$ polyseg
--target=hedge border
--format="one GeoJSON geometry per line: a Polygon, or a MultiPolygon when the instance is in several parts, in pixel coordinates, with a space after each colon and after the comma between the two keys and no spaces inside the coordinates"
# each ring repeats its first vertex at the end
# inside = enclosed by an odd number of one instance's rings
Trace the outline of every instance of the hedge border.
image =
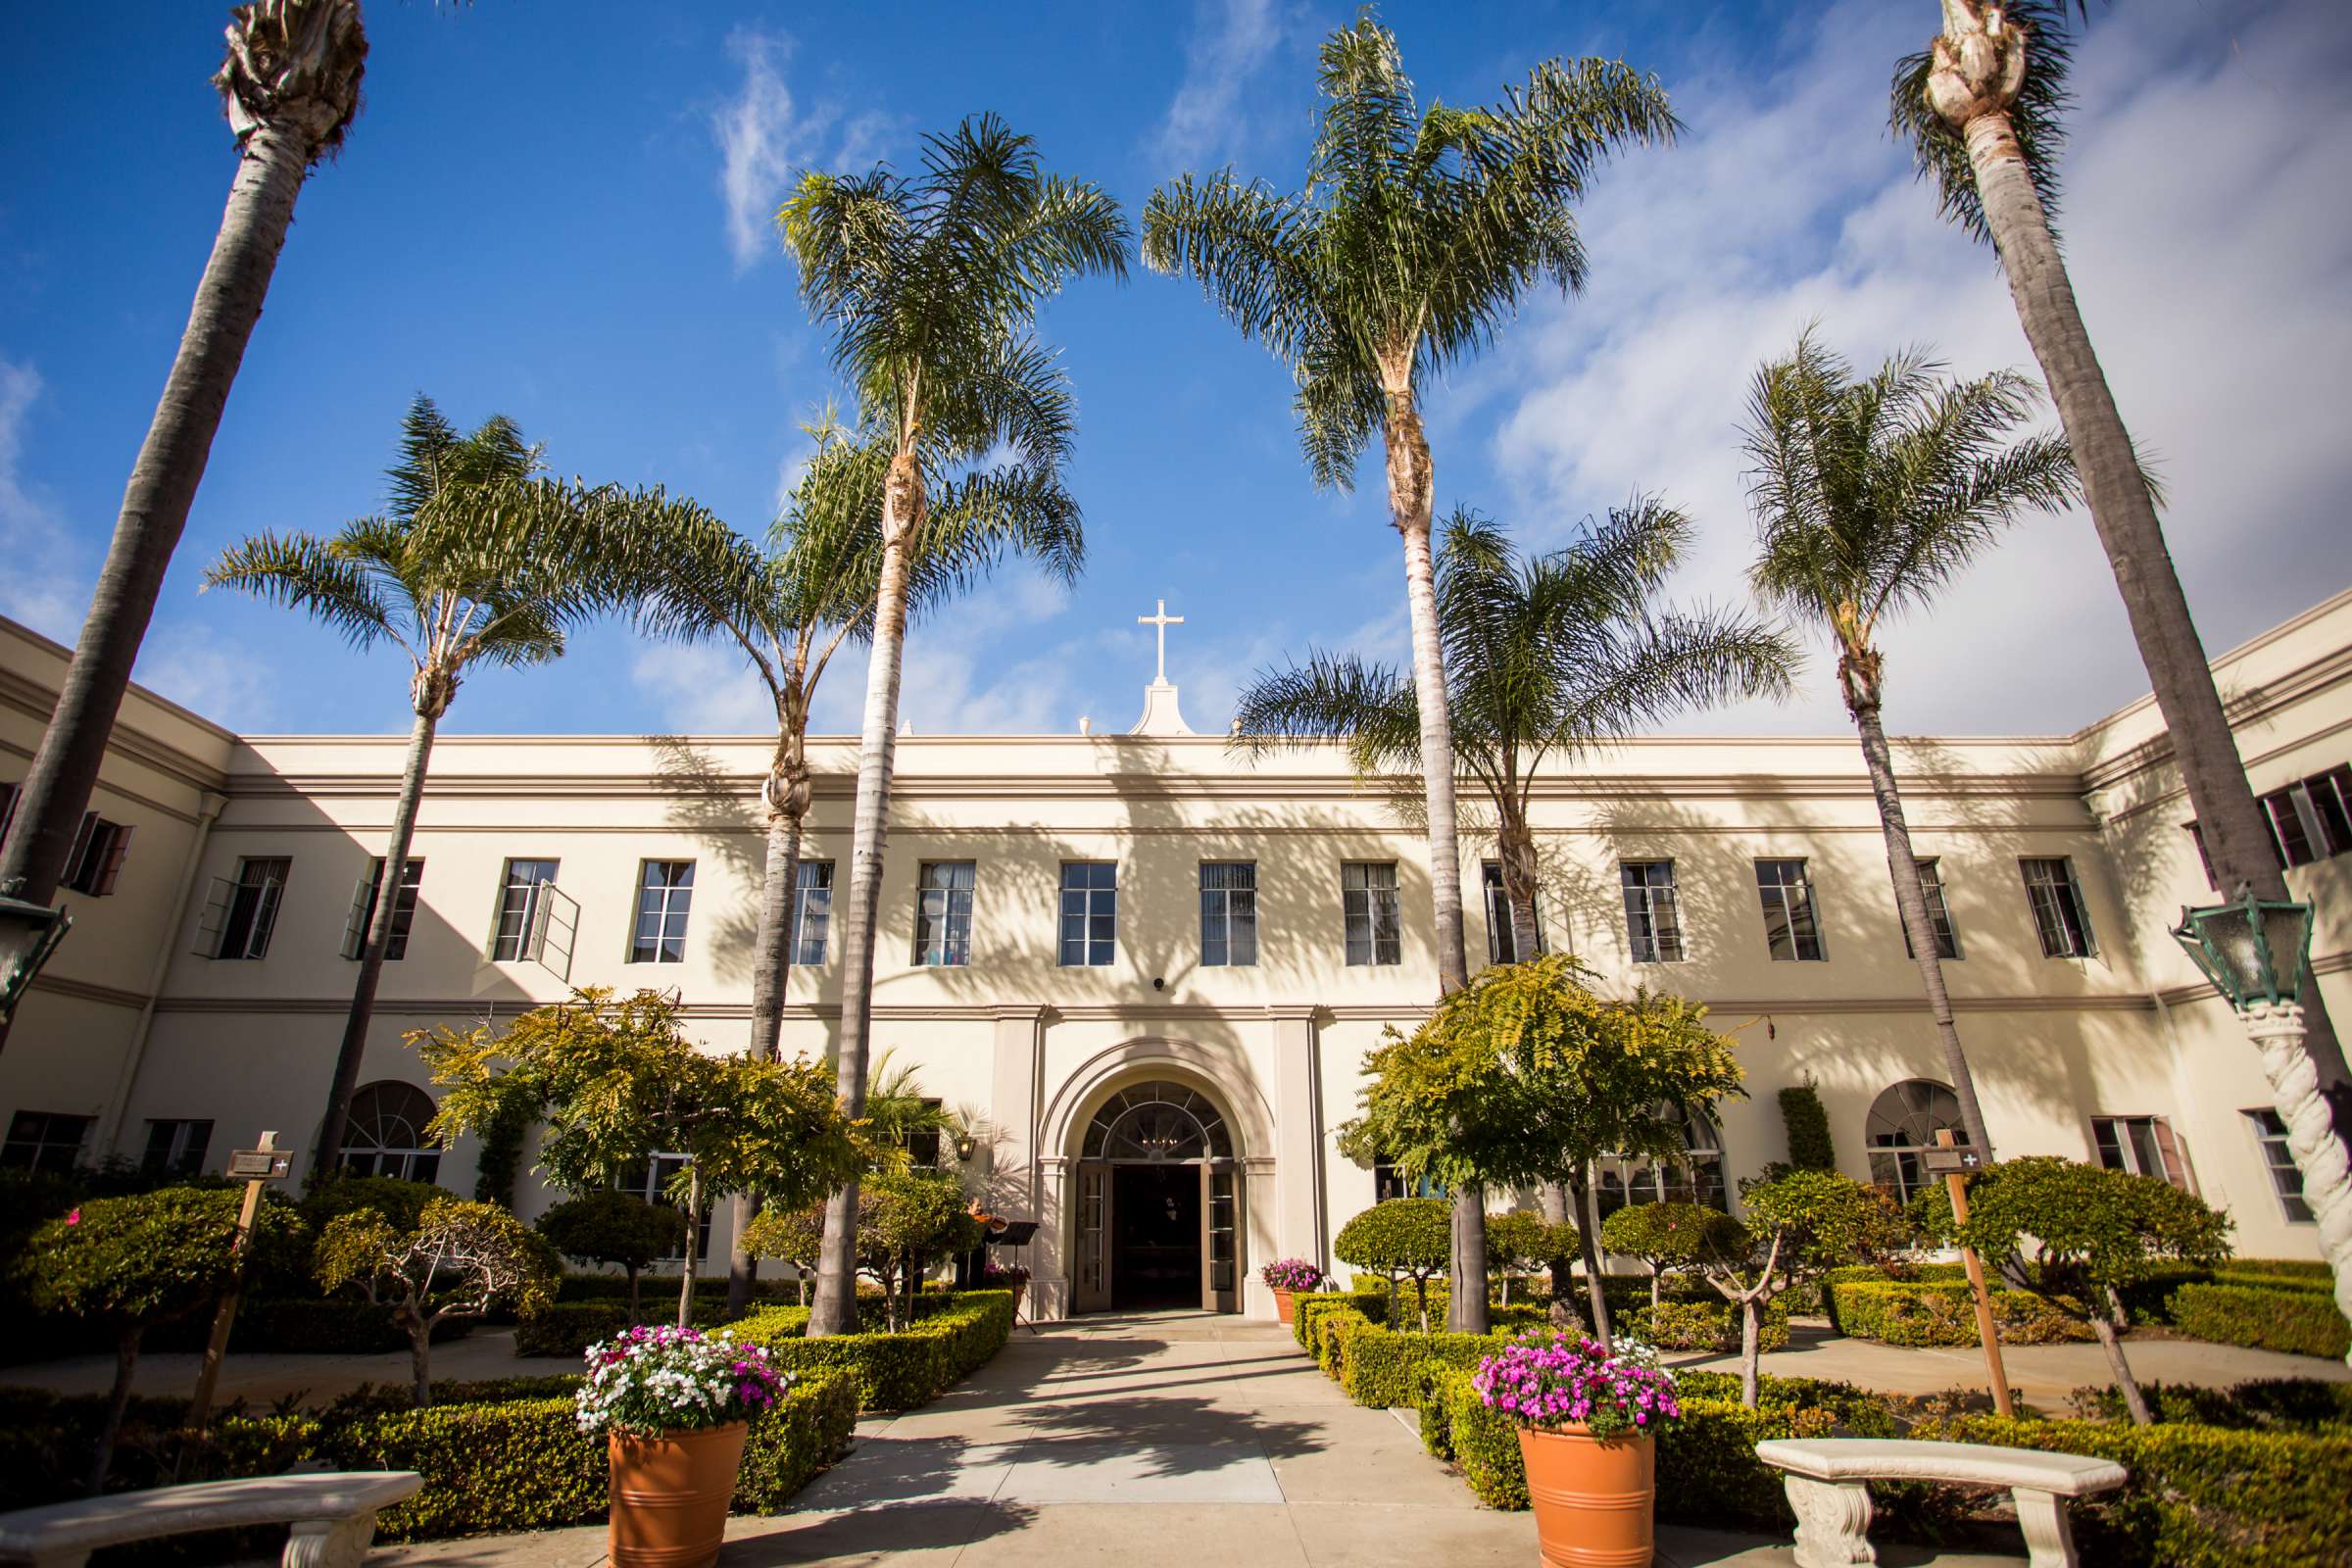
{"type": "Polygon", "coordinates": [[[2342,1359],[2352,1348],[2352,1329],[2330,1296],[2317,1290],[2278,1289],[2232,1283],[2186,1283],[2173,1292],[2164,1305],[2167,1319],[2177,1331],[2196,1339],[2238,1347],[2342,1359]]]}
{"type": "Polygon", "coordinates": [[[906,1331],[806,1338],[807,1308],[777,1306],[751,1313],[733,1325],[744,1338],[765,1346],[776,1364],[793,1371],[845,1370],[855,1375],[864,1410],[903,1411],[925,1405],[996,1354],[1008,1340],[1015,1316],[1011,1292],[982,1290],[920,1298],[916,1320],[906,1331]]]}
{"type": "MultiPolygon", "coordinates": [[[[1980,1342],[1968,1284],[1954,1281],[1850,1281],[1829,1287],[1836,1304],[1833,1321],[1846,1337],[1902,1347],[1968,1347],[1980,1342]]],[[[2035,1293],[1997,1289],[1987,1293],[1999,1340],[2004,1346],[2089,1342],[2096,1337],[2087,1321],[2070,1314],[2035,1293]]]]}

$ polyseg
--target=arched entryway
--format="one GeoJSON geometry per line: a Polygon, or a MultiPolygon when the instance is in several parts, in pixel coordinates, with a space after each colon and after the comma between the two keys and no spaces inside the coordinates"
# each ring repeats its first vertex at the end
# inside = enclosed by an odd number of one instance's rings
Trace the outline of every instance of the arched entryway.
{"type": "Polygon", "coordinates": [[[1170,1078],[1152,1078],[1118,1089],[1105,1098],[1086,1122],[1078,1152],[1074,1204],[1073,1307],[1079,1311],[1193,1307],[1225,1312],[1240,1311],[1245,1229],[1245,1180],[1226,1112],[1206,1091],[1170,1078]]]}

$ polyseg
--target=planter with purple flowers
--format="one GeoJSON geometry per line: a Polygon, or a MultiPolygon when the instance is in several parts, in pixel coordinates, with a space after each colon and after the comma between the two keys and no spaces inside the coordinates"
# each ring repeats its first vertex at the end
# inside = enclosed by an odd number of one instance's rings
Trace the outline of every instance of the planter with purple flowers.
{"type": "Polygon", "coordinates": [[[610,1472],[609,1558],[614,1568],[707,1568],[717,1556],[751,1420],[773,1405],[791,1385],[793,1376],[772,1366],[764,1348],[690,1328],[639,1327],[586,1350],[587,1380],[576,1396],[578,1426],[583,1433],[608,1432],[610,1472]]]}
{"type": "Polygon", "coordinates": [[[1274,1261],[1261,1267],[1260,1277],[1273,1291],[1279,1321],[1287,1326],[1294,1321],[1293,1298],[1295,1293],[1311,1292],[1320,1289],[1324,1281],[1323,1271],[1317,1265],[1302,1259],[1290,1258],[1274,1261]]]}
{"type": "Polygon", "coordinates": [[[1512,1419],[1518,1428],[1530,1499],[1536,1514],[1543,1561],[1551,1568],[1645,1568],[1652,1562],[1654,1536],[1654,1432],[1682,1414],[1672,1374],[1659,1365],[1654,1349],[1628,1341],[1613,1353],[1592,1339],[1537,1331],[1483,1358],[1472,1384],[1483,1403],[1512,1419]]]}

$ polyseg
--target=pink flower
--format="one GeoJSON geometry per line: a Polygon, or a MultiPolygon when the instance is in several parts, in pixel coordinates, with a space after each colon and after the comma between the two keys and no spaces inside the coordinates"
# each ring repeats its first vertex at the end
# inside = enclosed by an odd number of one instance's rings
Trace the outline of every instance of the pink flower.
{"type": "Polygon", "coordinates": [[[65,1221],[69,1226],[77,1225],[81,1219],[80,1210],[77,1206],[67,1215],[65,1221]]]}

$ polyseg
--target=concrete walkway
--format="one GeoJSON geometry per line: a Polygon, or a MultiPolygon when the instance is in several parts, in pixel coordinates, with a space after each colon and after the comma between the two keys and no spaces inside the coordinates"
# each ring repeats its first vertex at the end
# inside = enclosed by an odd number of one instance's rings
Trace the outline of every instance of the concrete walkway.
{"type": "MultiPolygon", "coordinates": [[[[1345,1568],[1389,1561],[1531,1568],[1538,1558],[1533,1516],[1484,1509],[1391,1413],[1354,1407],[1278,1327],[1194,1313],[1082,1319],[1024,1333],[963,1386],[921,1411],[861,1424],[854,1453],[805,1490],[790,1515],[733,1521],[721,1568],[793,1564],[994,1565],[1113,1564],[1118,1568],[1345,1568]]],[[[372,1562],[486,1568],[589,1568],[604,1561],[604,1531],[599,1527],[507,1538],[436,1543],[380,1552],[372,1562]]],[[[1659,1568],[1787,1565],[1788,1546],[1756,1538],[1662,1528],[1659,1568]]],[[[1911,1552],[1886,1546],[1881,1561],[1975,1568],[2018,1559],[1911,1552]]]]}

